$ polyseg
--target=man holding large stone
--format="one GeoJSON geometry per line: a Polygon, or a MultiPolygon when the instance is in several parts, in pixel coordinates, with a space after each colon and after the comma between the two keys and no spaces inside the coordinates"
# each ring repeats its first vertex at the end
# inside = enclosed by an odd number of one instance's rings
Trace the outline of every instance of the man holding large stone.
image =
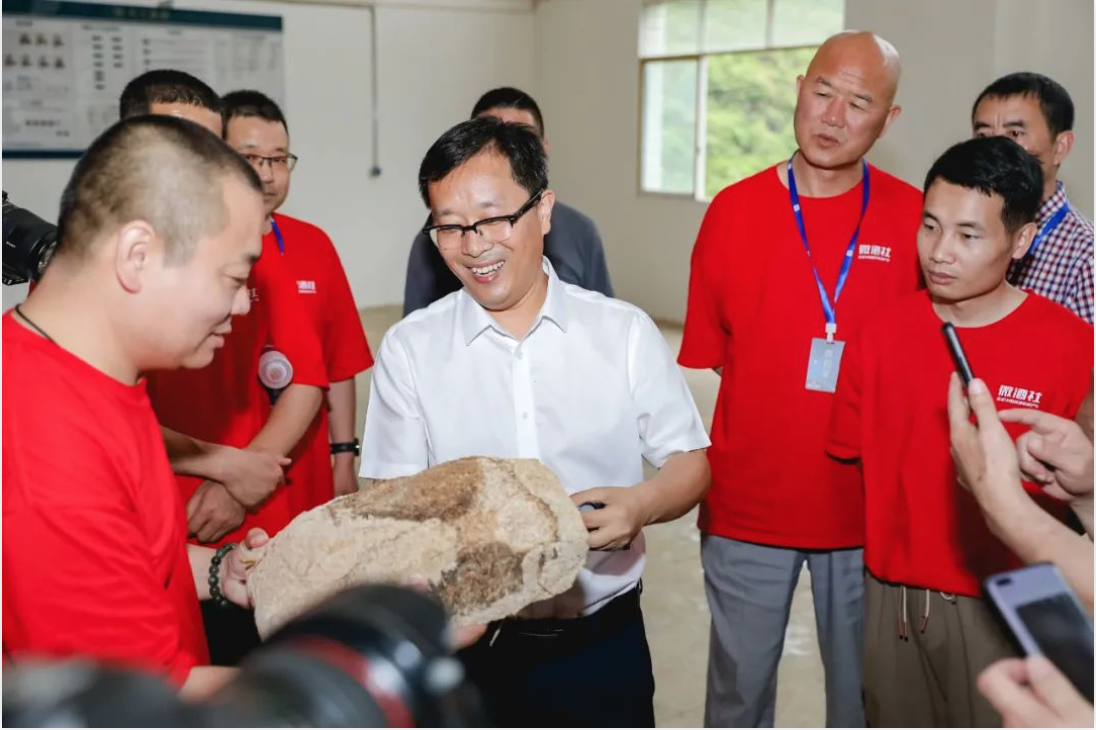
{"type": "MultiPolygon", "coordinates": [[[[218,138],[189,121],[160,116],[142,116],[117,123],[99,137],[79,161],[61,199],[57,254],[29,298],[3,317],[3,639],[5,669],[27,661],[79,657],[137,667],[166,676],[188,697],[207,695],[232,676],[233,670],[210,666],[198,600],[247,607],[244,552],[230,545],[219,550],[186,544],[187,520],[142,375],[162,368],[205,368],[237,334],[237,322],[250,311],[247,278],[261,251],[262,202],[259,180],[248,166],[218,138]]],[[[266,542],[261,529],[246,534],[247,548],[266,542]]]]}
{"type": "Polygon", "coordinates": [[[639,602],[639,581],[645,561],[642,527],[682,516],[700,500],[710,480],[704,450],[710,443],[683,378],[654,322],[635,306],[561,282],[543,253],[543,238],[550,228],[554,194],[547,186],[547,159],[534,131],[489,116],[463,122],[445,133],[428,152],[420,168],[420,190],[433,215],[426,232],[464,288],[407,317],[390,330],[381,345],[374,372],[363,440],[361,476],[379,480],[409,475],[439,463],[468,456],[540,459],[556,474],[582,512],[592,552],[571,591],[528,607],[495,627],[463,656],[472,678],[481,688],[493,720],[500,726],[653,726],[653,677],[639,602]],[[652,479],[643,480],[643,459],[660,469],[652,479]]]}

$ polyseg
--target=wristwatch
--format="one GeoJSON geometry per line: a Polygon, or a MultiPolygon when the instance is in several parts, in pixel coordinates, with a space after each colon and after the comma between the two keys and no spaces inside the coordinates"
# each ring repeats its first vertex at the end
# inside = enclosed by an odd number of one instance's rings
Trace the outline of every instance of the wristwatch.
{"type": "Polygon", "coordinates": [[[343,453],[351,452],[356,456],[360,456],[360,442],[356,437],[353,441],[341,442],[332,442],[330,445],[330,453],[333,455],[343,453]]]}

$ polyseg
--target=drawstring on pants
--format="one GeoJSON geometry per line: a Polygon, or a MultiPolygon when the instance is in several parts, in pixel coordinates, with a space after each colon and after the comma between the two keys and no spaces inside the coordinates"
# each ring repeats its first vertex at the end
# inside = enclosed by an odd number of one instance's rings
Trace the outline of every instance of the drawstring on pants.
{"type": "MultiPolygon", "coordinates": [[[[903,585],[900,588],[900,605],[898,621],[898,636],[905,640],[909,640],[909,598],[907,586],[903,585]]],[[[928,625],[931,605],[931,589],[925,589],[925,596],[923,609],[919,616],[919,632],[923,634],[926,630],[928,625]]],[[[955,594],[946,593],[941,591],[940,594],[942,598],[950,603],[955,603],[955,594]]]]}

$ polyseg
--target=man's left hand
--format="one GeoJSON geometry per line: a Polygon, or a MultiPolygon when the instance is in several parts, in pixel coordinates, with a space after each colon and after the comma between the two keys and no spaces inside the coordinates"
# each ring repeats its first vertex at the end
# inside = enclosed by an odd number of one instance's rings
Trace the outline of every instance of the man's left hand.
{"type": "Polygon", "coordinates": [[[576,493],[570,496],[577,508],[584,503],[604,503],[604,508],[583,512],[582,516],[585,526],[590,532],[588,545],[591,550],[622,550],[627,548],[636,536],[647,523],[647,511],[639,490],[631,487],[599,487],[576,493]]]}
{"type": "Polygon", "coordinates": [[[249,531],[243,543],[229,552],[223,564],[220,584],[223,595],[232,602],[244,608],[252,608],[246,585],[248,573],[261,558],[269,539],[267,533],[258,527],[249,531]]]}
{"type": "Polygon", "coordinates": [[[238,527],[243,521],[247,513],[242,505],[233,498],[222,484],[206,480],[198,488],[187,504],[188,531],[200,542],[205,543],[214,542],[238,527]]]}
{"type": "Polygon", "coordinates": [[[1017,503],[1028,499],[1021,485],[1019,461],[1015,446],[1009,434],[999,419],[994,402],[984,383],[976,378],[968,387],[968,398],[964,398],[958,374],[952,373],[949,385],[948,408],[950,427],[951,450],[961,484],[969,489],[991,521],[1002,509],[1015,508],[1017,503]],[[972,410],[977,418],[977,426],[969,421],[972,410]]]}
{"type": "Polygon", "coordinates": [[[1021,471],[1052,497],[1071,503],[1093,497],[1093,445],[1076,422],[1045,412],[1032,409],[1019,408],[1002,411],[997,415],[1004,422],[1020,423],[1032,427],[1018,438],[1016,444],[1021,471]]]}

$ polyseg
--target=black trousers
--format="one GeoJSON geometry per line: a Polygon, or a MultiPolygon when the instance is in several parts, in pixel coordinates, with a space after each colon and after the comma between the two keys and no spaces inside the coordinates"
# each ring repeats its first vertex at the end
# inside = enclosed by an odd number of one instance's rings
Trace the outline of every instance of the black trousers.
{"type": "Polygon", "coordinates": [[[482,693],[484,707],[491,722],[500,727],[654,727],[653,695],[654,685],[650,653],[639,603],[638,589],[618,597],[591,616],[567,620],[509,620],[491,626],[483,639],[457,655],[464,661],[469,677],[482,693]]]}
{"type": "Polygon", "coordinates": [[[256,628],[253,611],[231,604],[221,608],[211,600],[201,601],[204,626],[212,664],[222,666],[237,666],[245,655],[260,645],[261,641],[256,628]]]}

